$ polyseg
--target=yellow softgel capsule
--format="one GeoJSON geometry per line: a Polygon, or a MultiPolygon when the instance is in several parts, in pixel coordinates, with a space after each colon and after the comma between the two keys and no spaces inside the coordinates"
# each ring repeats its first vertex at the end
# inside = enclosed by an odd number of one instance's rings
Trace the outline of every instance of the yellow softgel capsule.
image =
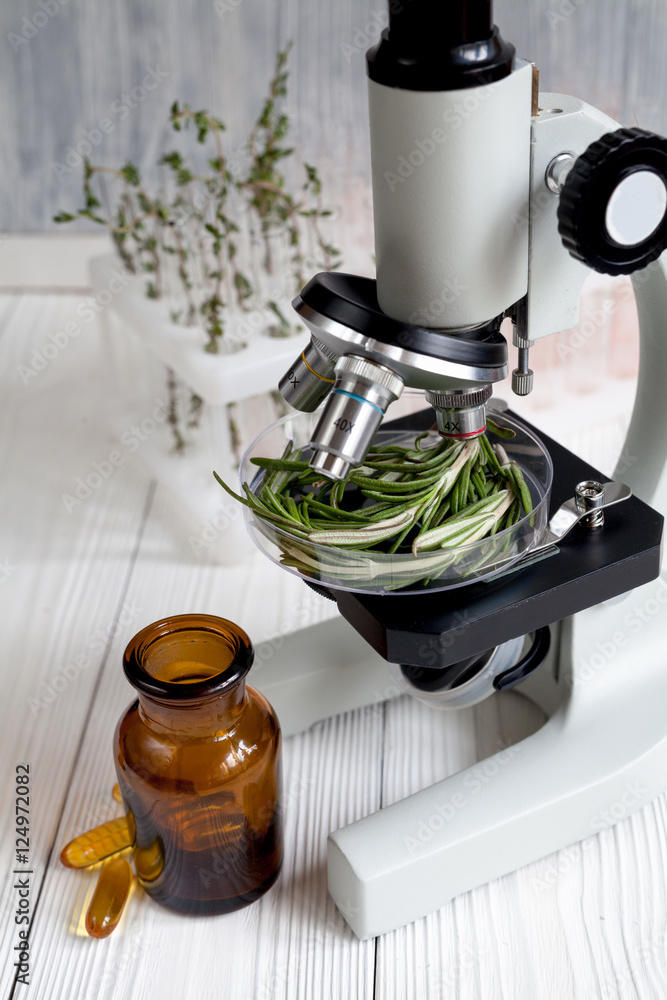
{"type": "Polygon", "coordinates": [[[126,859],[118,858],[105,863],[101,870],[97,884],[86,915],[85,925],[87,933],[93,938],[104,938],[111,934],[117,926],[128,898],[132,882],[132,871],[126,859]]]}
{"type": "Polygon", "coordinates": [[[112,792],[112,796],[114,800],[120,803],[122,802],[122,798],[119,785],[118,783],[113,785],[112,792]]]}
{"type": "Polygon", "coordinates": [[[61,850],[60,859],[65,866],[72,868],[80,868],[94,864],[113,854],[132,846],[134,838],[126,817],[118,817],[81,835],[70,842],[61,850]]]}

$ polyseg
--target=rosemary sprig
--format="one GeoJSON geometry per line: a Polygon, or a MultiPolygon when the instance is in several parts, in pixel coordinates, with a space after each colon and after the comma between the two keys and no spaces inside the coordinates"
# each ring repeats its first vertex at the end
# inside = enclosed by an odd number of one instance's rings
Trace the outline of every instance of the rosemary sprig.
{"type": "MultiPolygon", "coordinates": [[[[345,481],[332,483],[310,469],[300,450],[294,451],[289,444],[280,459],[252,458],[259,472],[252,486],[244,484],[245,497],[236,497],[260,519],[293,537],[293,543],[280,541],[285,565],[310,575],[354,581],[381,581],[385,590],[436,577],[463,558],[461,547],[502,532],[533,512],[531,495],[517,462],[510,461],[501,445],[492,446],[485,435],[466,443],[448,441],[421,433],[411,447],[393,444],[373,447],[363,466],[353,470],[345,481]],[[382,556],[409,555],[413,558],[405,563],[384,562],[382,556]]],[[[493,540],[491,552],[505,552],[512,538],[493,540]]],[[[228,493],[237,495],[216,476],[228,493]]]]}

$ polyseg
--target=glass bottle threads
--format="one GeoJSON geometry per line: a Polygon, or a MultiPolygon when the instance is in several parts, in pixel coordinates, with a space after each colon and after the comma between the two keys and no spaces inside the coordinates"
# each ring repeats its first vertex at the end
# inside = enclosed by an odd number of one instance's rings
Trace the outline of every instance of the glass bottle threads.
{"type": "Polygon", "coordinates": [[[145,891],[159,903],[181,912],[214,914],[238,909],[260,897],[275,882],[282,860],[281,773],[281,737],[278,719],[264,696],[244,683],[254,657],[249,637],[234,623],[214,616],[182,615],[160,620],[136,634],[124,653],[124,671],[139,695],[120,720],[115,735],[115,764],[124,807],[135,836],[133,849],[136,873],[145,891]]]}

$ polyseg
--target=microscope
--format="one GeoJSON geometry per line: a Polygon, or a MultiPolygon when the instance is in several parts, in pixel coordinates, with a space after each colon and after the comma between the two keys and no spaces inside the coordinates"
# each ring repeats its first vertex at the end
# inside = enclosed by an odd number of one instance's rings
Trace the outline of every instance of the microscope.
{"type": "Polygon", "coordinates": [[[340,618],[296,632],[258,679],[291,733],[329,715],[382,700],[393,676],[394,688],[454,709],[516,686],[539,705],[548,719],[473,797],[465,770],[329,835],[328,890],[355,933],[362,939],[384,933],[434,911],[457,895],[593,834],[592,818],[620,800],[630,783],[642,783],[636,808],[667,788],[667,581],[660,577],[663,516],[667,505],[667,264],[667,140],[638,128],[626,128],[576,98],[538,91],[536,67],[520,59],[493,23],[491,0],[412,0],[390,6],[389,27],[367,55],[377,280],[339,273],[315,274],[293,304],[313,337],[280,383],[281,394],[300,415],[312,414],[308,432],[310,466],[335,481],[361,465],[379,428],[437,431],[454,440],[472,440],[486,429],[487,414],[503,412],[491,395],[494,384],[508,376],[508,350],[499,325],[510,317],[518,360],[511,387],[520,396],[534,389],[529,352],[535,341],[576,325],[581,287],[591,269],[613,275],[632,274],[640,325],[640,366],[634,410],[624,450],[627,459],[612,481],[555,442],[527,427],[530,442],[538,441],[554,471],[542,484],[546,513],[511,560],[495,564],[467,583],[449,577],[389,588],[367,586],[362,573],[343,585],[317,571],[303,574],[310,585],[336,602],[340,618]],[[405,388],[425,394],[423,410],[392,422],[384,414],[405,388]],[[430,820],[431,837],[416,852],[407,848],[418,822],[430,820]],[[367,644],[369,662],[359,663],[347,652],[351,635],[367,644]]]}

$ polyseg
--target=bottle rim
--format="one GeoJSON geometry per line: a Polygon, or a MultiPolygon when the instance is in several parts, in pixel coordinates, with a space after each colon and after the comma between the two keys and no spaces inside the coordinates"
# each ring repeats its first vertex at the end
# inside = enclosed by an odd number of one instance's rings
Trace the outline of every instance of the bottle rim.
{"type": "Polygon", "coordinates": [[[170,702],[188,702],[221,694],[236,686],[249,671],[254,659],[254,651],[251,641],[243,629],[232,621],[217,616],[198,614],[185,614],[166,617],[150,624],[141,630],[130,640],[123,654],[123,668],[128,681],[141,693],[170,702]],[[199,681],[167,680],[152,674],[145,665],[151,651],[161,641],[185,632],[199,632],[220,637],[229,645],[232,655],[232,662],[223,669],[199,681]]]}

